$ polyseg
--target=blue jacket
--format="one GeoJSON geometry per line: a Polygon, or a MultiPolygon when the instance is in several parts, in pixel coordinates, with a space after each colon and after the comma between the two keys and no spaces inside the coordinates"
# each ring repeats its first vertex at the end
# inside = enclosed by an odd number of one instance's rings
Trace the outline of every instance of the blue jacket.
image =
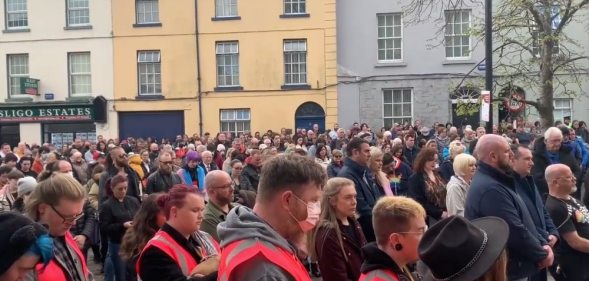
{"type": "MultiPolygon", "coordinates": [[[[179,170],[177,173],[181,178],[182,179],[182,183],[191,186],[193,181],[189,171],[187,167],[185,166],[184,168],[179,170]]],[[[205,176],[205,173],[203,168],[199,166],[196,167],[197,178],[199,191],[204,191],[205,184],[204,180],[205,176]]]]}
{"type": "Polygon", "coordinates": [[[537,231],[541,236],[543,244],[548,244],[548,236],[553,235],[559,238],[559,233],[545,207],[542,199],[531,176],[521,177],[518,174],[514,175],[516,187],[516,192],[524,202],[527,207],[532,219],[534,222],[537,231]]]}
{"type": "Polygon", "coordinates": [[[541,246],[545,245],[543,237],[538,232],[525,203],[517,193],[513,177],[498,170],[482,162],[478,162],[479,167],[473,178],[465,203],[465,217],[470,220],[488,216],[494,216],[499,217],[506,221],[509,227],[509,236],[506,248],[509,256],[507,268],[509,280],[525,278],[538,272],[537,263],[543,260],[547,254],[541,246]]]}
{"type": "Polygon", "coordinates": [[[372,210],[377,201],[383,194],[373,181],[373,176],[368,167],[362,166],[349,158],[345,158],[344,161],[344,166],[338,174],[338,177],[343,177],[351,180],[354,182],[357,194],[357,205],[356,209],[359,216],[358,220],[361,225],[363,231],[368,242],[376,241],[375,240],[374,232],[372,224],[372,210]]]}

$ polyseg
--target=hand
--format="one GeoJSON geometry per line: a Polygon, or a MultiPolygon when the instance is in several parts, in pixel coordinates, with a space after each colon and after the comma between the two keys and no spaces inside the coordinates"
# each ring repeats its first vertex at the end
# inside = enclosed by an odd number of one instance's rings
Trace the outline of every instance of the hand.
{"type": "Polygon", "coordinates": [[[132,221],[128,221],[123,224],[124,228],[131,228],[133,226],[133,222],[132,221]]]}
{"type": "Polygon", "coordinates": [[[80,249],[82,249],[83,248],[87,238],[83,235],[78,235],[72,238],[74,239],[74,240],[77,244],[80,249]]]}
{"type": "Polygon", "coordinates": [[[213,255],[215,256],[211,256],[197,265],[192,271],[190,275],[193,276],[206,276],[218,270],[220,261],[220,257],[217,255],[213,255]]]}
{"type": "Polygon", "coordinates": [[[448,214],[445,210],[442,214],[441,218],[443,219],[448,218],[449,215],[448,214]]]}
{"type": "Polygon", "coordinates": [[[552,265],[554,261],[554,255],[550,246],[548,245],[544,245],[543,248],[547,253],[547,255],[543,260],[538,263],[538,268],[541,269],[546,268],[552,265]]]}
{"type": "Polygon", "coordinates": [[[558,239],[557,237],[553,235],[549,235],[548,239],[550,240],[548,242],[551,248],[554,248],[555,244],[557,243],[558,239]]]}

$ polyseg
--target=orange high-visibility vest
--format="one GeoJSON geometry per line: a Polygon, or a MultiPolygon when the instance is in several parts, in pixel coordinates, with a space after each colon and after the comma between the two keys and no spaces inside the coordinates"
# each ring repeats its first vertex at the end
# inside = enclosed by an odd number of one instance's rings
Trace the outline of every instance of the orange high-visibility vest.
{"type": "MultiPolygon", "coordinates": [[[[66,273],[64,268],[53,258],[44,269],[42,265],[36,265],[37,276],[38,281],[65,281],[70,280],[66,273]]],[[[73,249],[76,255],[79,262],[81,262],[84,276],[81,277],[85,280],[88,280],[89,273],[84,256],[80,250],[77,244],[73,239],[72,235],[68,231],[65,236],[66,247],[73,249]]]]}
{"type": "Polygon", "coordinates": [[[175,241],[167,232],[160,230],[155,235],[146,245],[143,249],[138,260],[136,264],[136,270],[139,275],[140,270],[139,266],[142,255],[148,248],[152,247],[156,247],[162,251],[175,261],[185,276],[190,276],[191,271],[195,268],[198,264],[191,254],[175,241]]]}
{"type": "Polygon", "coordinates": [[[243,263],[258,255],[262,255],[268,263],[272,263],[284,270],[295,280],[300,281],[311,281],[309,274],[296,255],[280,247],[270,243],[256,239],[248,239],[233,242],[222,249],[221,259],[219,267],[219,281],[224,281],[239,280],[239,276],[234,276],[233,273],[236,268],[243,263]]]}
{"type": "Polygon", "coordinates": [[[361,274],[361,275],[358,280],[359,281],[398,281],[398,275],[392,271],[387,269],[377,269],[361,274]]]}

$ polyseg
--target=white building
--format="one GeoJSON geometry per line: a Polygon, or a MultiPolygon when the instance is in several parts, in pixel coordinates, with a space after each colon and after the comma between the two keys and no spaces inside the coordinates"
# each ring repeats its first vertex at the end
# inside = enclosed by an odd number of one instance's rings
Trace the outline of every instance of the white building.
{"type": "Polygon", "coordinates": [[[0,141],[15,144],[19,139],[28,143],[52,142],[58,144],[78,138],[95,140],[97,135],[104,135],[105,138],[116,137],[117,129],[117,116],[112,107],[113,91],[113,59],[111,1],[70,0],[62,1],[32,0],[4,0],[0,5],[0,20],[4,25],[0,34],[0,106],[0,141]],[[109,102],[101,108],[93,105],[94,97],[102,96],[109,102]],[[22,78],[38,79],[38,88],[35,92],[34,80],[26,80],[22,78]]]}

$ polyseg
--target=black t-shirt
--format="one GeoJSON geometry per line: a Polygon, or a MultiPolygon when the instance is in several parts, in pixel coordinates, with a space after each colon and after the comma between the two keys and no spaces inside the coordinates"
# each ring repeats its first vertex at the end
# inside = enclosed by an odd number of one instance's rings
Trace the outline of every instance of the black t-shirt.
{"type": "MultiPolygon", "coordinates": [[[[581,203],[572,197],[568,200],[560,199],[549,195],[546,202],[545,206],[558,230],[561,235],[574,231],[576,231],[581,238],[589,239],[589,210],[581,203]]],[[[562,255],[579,254],[586,255],[574,249],[567,243],[565,239],[562,238],[556,251],[556,255],[562,255]]]]}

